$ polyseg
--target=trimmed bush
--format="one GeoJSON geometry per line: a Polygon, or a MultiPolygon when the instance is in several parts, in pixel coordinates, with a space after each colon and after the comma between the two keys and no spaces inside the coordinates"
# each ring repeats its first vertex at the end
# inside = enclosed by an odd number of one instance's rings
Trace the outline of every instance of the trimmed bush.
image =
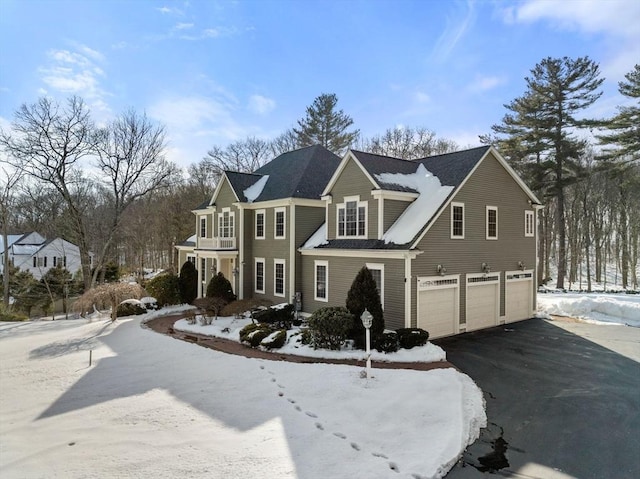
{"type": "Polygon", "coordinates": [[[294,318],[294,305],[290,304],[283,305],[285,306],[280,305],[257,312],[253,314],[253,318],[260,323],[270,324],[274,329],[290,329],[294,318]]]}
{"type": "Polygon", "coordinates": [[[399,348],[399,342],[397,333],[394,331],[385,331],[375,339],[375,349],[381,352],[386,353],[390,353],[397,352],[399,348]]]}
{"type": "Polygon", "coordinates": [[[417,328],[401,328],[396,330],[400,347],[404,349],[410,349],[414,347],[422,346],[426,344],[429,338],[429,333],[423,329],[417,328]]]}
{"type": "Polygon", "coordinates": [[[147,282],[145,288],[151,296],[155,297],[159,306],[162,307],[168,305],[180,304],[180,294],[179,290],[178,277],[171,273],[165,273],[155,277],[147,282]]]}
{"type": "Polygon", "coordinates": [[[261,341],[261,345],[268,349],[277,349],[281,348],[285,344],[287,337],[287,330],[281,329],[272,333],[261,341]]]}
{"type": "Polygon", "coordinates": [[[356,276],[348,292],[346,302],[346,307],[354,318],[352,329],[349,333],[349,338],[353,339],[355,347],[362,349],[365,347],[365,329],[360,319],[363,312],[366,309],[372,314],[373,318],[371,329],[371,337],[376,338],[382,334],[384,330],[384,317],[380,297],[376,283],[370,271],[367,267],[363,267],[356,276]]]}
{"type": "Polygon", "coordinates": [[[230,281],[226,279],[221,271],[212,277],[207,287],[206,294],[207,297],[218,297],[223,299],[226,304],[230,303],[237,298],[233,292],[232,287],[230,281]]]}
{"type": "Polygon", "coordinates": [[[240,332],[240,339],[242,343],[248,344],[252,347],[257,347],[262,341],[274,331],[267,325],[263,324],[257,324],[251,323],[244,327],[240,332]]]}
{"type": "Polygon", "coordinates": [[[116,313],[116,317],[121,317],[139,315],[144,314],[148,311],[144,307],[139,304],[130,302],[124,302],[118,305],[116,313]]]}
{"type": "Polygon", "coordinates": [[[198,273],[194,265],[191,261],[187,261],[181,266],[179,277],[179,288],[181,300],[182,303],[190,304],[197,298],[198,277],[198,273]]]}
{"type": "MultiPolygon", "coordinates": [[[[307,323],[309,333],[304,333],[309,335],[310,344],[314,349],[323,348],[333,350],[339,350],[348,336],[349,331],[353,328],[354,319],[352,314],[345,307],[325,307],[316,311],[308,318],[307,323]]],[[[307,338],[303,334],[303,342],[307,338]]]]}
{"type": "Polygon", "coordinates": [[[199,298],[193,301],[193,305],[204,311],[204,316],[217,319],[219,313],[222,309],[227,303],[223,298],[217,297],[207,297],[203,298],[199,298]]]}

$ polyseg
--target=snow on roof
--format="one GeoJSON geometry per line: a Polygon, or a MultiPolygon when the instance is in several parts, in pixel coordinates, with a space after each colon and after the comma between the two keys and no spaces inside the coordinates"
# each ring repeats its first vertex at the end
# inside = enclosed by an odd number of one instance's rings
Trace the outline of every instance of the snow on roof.
{"type": "Polygon", "coordinates": [[[398,219],[383,236],[385,243],[405,244],[413,240],[423,227],[433,216],[455,187],[451,186],[443,186],[438,178],[426,169],[421,163],[414,174],[386,173],[375,175],[376,179],[382,183],[394,184],[412,189],[418,192],[419,196],[414,202],[410,204],[398,219]]]}
{"type": "Polygon", "coordinates": [[[187,242],[191,242],[195,243],[196,241],[196,237],[197,235],[195,234],[191,236],[185,241],[187,242]]]}
{"type": "Polygon", "coordinates": [[[316,231],[307,241],[302,247],[302,249],[312,249],[322,245],[328,244],[326,237],[326,223],[323,223],[316,231]]]}
{"type": "Polygon", "coordinates": [[[266,176],[261,177],[258,181],[248,188],[243,191],[243,193],[247,200],[247,202],[251,203],[255,201],[259,197],[263,190],[269,178],[269,175],[264,175],[266,176]]]}
{"type": "Polygon", "coordinates": [[[27,255],[31,256],[41,249],[42,245],[29,245],[15,244],[12,246],[14,255],[27,255]]]}
{"type": "MultiPolygon", "coordinates": [[[[10,246],[17,241],[23,236],[21,235],[8,235],[7,238],[7,242],[8,246],[10,246]]],[[[3,236],[0,235],[0,254],[2,254],[4,249],[4,240],[3,236]]]]}

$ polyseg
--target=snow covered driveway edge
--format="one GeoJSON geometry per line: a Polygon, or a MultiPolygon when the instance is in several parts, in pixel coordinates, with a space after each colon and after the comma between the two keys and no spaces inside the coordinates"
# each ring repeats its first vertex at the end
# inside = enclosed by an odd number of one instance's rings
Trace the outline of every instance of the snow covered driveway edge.
{"type": "Polygon", "coordinates": [[[538,309],[544,313],[549,314],[576,318],[599,324],[621,324],[640,328],[640,295],[588,293],[547,293],[538,295],[538,309]]]}

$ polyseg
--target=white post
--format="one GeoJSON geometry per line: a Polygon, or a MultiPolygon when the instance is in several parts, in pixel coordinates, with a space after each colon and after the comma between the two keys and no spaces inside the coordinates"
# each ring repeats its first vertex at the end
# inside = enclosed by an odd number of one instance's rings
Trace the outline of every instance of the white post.
{"type": "Polygon", "coordinates": [[[370,379],[371,375],[371,362],[370,341],[370,328],[366,328],[366,353],[367,357],[366,362],[366,375],[367,379],[370,379]]]}

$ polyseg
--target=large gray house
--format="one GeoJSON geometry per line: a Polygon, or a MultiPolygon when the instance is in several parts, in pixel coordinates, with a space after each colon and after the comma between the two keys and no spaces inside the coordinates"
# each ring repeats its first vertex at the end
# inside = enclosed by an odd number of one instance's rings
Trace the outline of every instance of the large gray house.
{"type": "Polygon", "coordinates": [[[219,271],[229,278],[239,298],[259,297],[278,302],[292,302],[298,296],[304,313],[311,313],[321,307],[344,305],[347,292],[359,269],[366,265],[372,272],[380,290],[386,328],[420,327],[429,331],[433,339],[532,317],[535,310],[536,216],[540,202],[494,148],[488,146],[410,161],[350,150],[342,159],[318,145],[282,154],[252,174],[225,171],[211,199],[196,208],[196,235],[179,247],[180,264],[187,260],[195,261],[201,287],[198,295],[203,295],[211,275],[219,271]]]}

